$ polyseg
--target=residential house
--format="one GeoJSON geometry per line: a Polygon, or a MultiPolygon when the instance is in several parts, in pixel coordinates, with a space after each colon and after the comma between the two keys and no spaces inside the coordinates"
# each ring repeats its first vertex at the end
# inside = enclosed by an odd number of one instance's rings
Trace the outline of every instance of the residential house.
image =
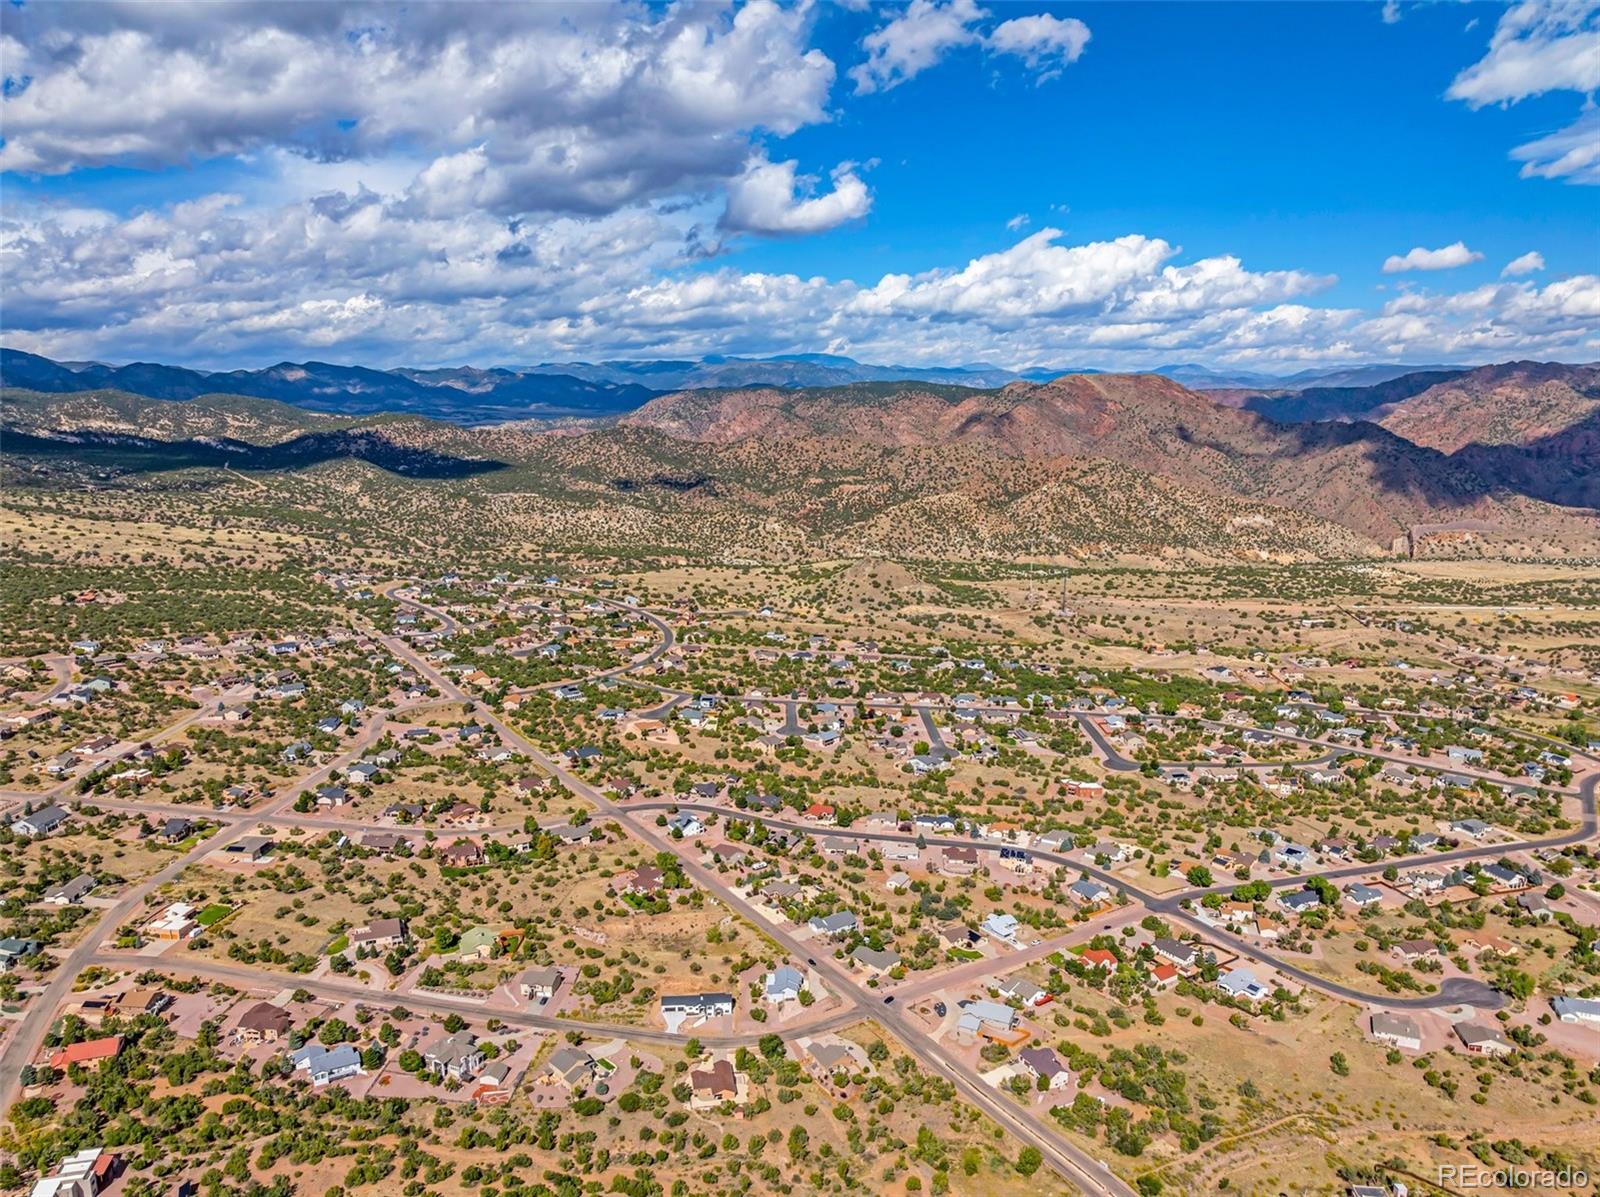
{"type": "Polygon", "coordinates": [[[1382,898],[1382,891],[1373,887],[1358,883],[1352,883],[1345,888],[1344,895],[1345,900],[1359,909],[1363,909],[1381,904],[1382,898]]]}
{"type": "Polygon", "coordinates": [[[0,971],[11,972],[20,961],[30,956],[38,954],[40,946],[37,940],[12,937],[0,938],[0,971]]]}
{"type": "Polygon", "coordinates": [[[438,855],[449,866],[463,868],[477,867],[485,863],[485,855],[481,844],[469,838],[459,838],[437,850],[438,855]]]}
{"type": "Polygon", "coordinates": [[[1020,1067],[1037,1082],[1043,1081],[1046,1090],[1053,1091],[1065,1088],[1071,1084],[1072,1078],[1071,1072],[1054,1050],[1048,1047],[1023,1049],[1018,1058],[1020,1067]]]}
{"type": "Polygon", "coordinates": [[[1048,1002],[1051,996],[1047,991],[1024,977],[1017,976],[1004,979],[994,985],[994,990],[1005,999],[1019,1001],[1024,1006],[1037,1007],[1048,1002]]]}
{"type": "Polygon", "coordinates": [[[806,1044],[805,1049],[812,1074],[825,1083],[830,1083],[835,1076],[869,1071],[870,1065],[860,1046],[844,1041],[813,1041],[806,1044]]]}
{"type": "Polygon", "coordinates": [[[455,953],[462,957],[474,957],[480,959],[492,958],[500,944],[506,929],[499,929],[482,924],[471,927],[460,936],[455,953]]]}
{"type": "Polygon", "coordinates": [[[849,960],[875,974],[887,973],[901,963],[901,959],[898,954],[891,949],[874,949],[864,943],[854,949],[849,955],[849,960]]]}
{"type": "Polygon", "coordinates": [[[518,976],[516,983],[521,996],[526,1000],[536,1000],[542,1003],[552,999],[563,981],[563,975],[559,969],[553,966],[528,968],[518,976]]]}
{"type": "Polygon", "coordinates": [[[1320,906],[1321,902],[1319,894],[1315,890],[1306,889],[1284,894],[1279,897],[1278,903],[1284,910],[1297,914],[1303,914],[1320,906]]]}
{"type": "Polygon", "coordinates": [[[245,1042],[253,1044],[277,1042],[289,1033],[293,1025],[292,1015],[285,1009],[262,1000],[244,1012],[238,1024],[238,1031],[245,1042]]]}
{"type": "Polygon", "coordinates": [[[734,999],[732,994],[713,992],[708,993],[681,995],[664,995],[659,1000],[659,1006],[663,1015],[710,1017],[731,1014],[734,1008],[734,999]]]}
{"type": "Polygon", "coordinates": [[[373,920],[368,924],[351,930],[348,934],[349,945],[353,948],[371,947],[379,949],[393,947],[406,943],[409,939],[409,934],[404,920],[397,918],[383,918],[373,920]]]}
{"type": "Polygon", "coordinates": [[[121,1052],[124,1040],[120,1034],[96,1039],[80,1041],[60,1048],[53,1052],[49,1059],[49,1066],[56,1071],[65,1071],[70,1065],[96,1066],[102,1062],[117,1057],[121,1052]]]}
{"type": "Polygon", "coordinates": [[[1074,901],[1085,907],[1096,907],[1112,898],[1112,891],[1101,882],[1088,878],[1083,878],[1069,886],[1068,892],[1074,901]]]}
{"type": "Polygon", "coordinates": [[[1254,1003],[1268,996],[1268,990],[1255,976],[1251,970],[1245,967],[1237,967],[1222,975],[1217,982],[1218,987],[1224,994],[1237,1000],[1254,1003]]]}
{"type": "Polygon", "coordinates": [[[1514,1050],[1512,1045],[1497,1027],[1482,1023],[1472,1022],[1456,1023],[1454,1030],[1467,1053],[1494,1056],[1509,1054],[1514,1050]]]}
{"type": "Polygon", "coordinates": [[[272,838],[262,835],[244,836],[226,845],[223,850],[226,855],[236,859],[242,859],[252,863],[258,862],[268,857],[272,847],[272,838]]]}
{"type": "Polygon", "coordinates": [[[1007,913],[995,912],[986,917],[979,929],[991,937],[1015,946],[1019,925],[1017,918],[1007,913]]]}
{"type": "Polygon", "coordinates": [[[1523,893],[1518,896],[1517,904],[1524,912],[1542,921],[1547,921],[1553,917],[1554,912],[1543,895],[1531,893],[1523,893]]]}
{"type": "Polygon", "coordinates": [[[819,935],[831,938],[840,938],[856,931],[858,927],[858,921],[853,912],[841,911],[825,916],[813,916],[808,923],[811,929],[819,935]]]}
{"type": "Polygon", "coordinates": [[[965,876],[975,872],[978,866],[978,852],[975,847],[965,846],[945,846],[941,851],[939,871],[952,876],[965,876]]]}
{"type": "Polygon", "coordinates": [[[1175,965],[1168,963],[1156,964],[1150,971],[1150,979],[1152,987],[1156,989],[1166,989],[1176,984],[1181,978],[1181,974],[1175,965]]]}
{"type": "Polygon", "coordinates": [[[1421,1032],[1415,1020],[1408,1016],[1383,1012],[1372,1014],[1370,1025],[1372,1037],[1377,1040],[1405,1050],[1420,1051],[1422,1047],[1421,1032]]]}
{"type": "Polygon", "coordinates": [[[190,903],[176,902],[168,905],[145,925],[144,933],[152,939],[177,941],[195,938],[202,929],[196,919],[197,908],[190,903]]]}
{"type": "Polygon", "coordinates": [[[347,1077],[364,1074],[359,1051],[351,1044],[341,1044],[329,1049],[314,1043],[305,1046],[290,1055],[294,1070],[306,1072],[313,1085],[319,1087],[347,1077]]]}
{"type": "Polygon", "coordinates": [[[764,998],[767,1003],[774,1004],[797,1000],[806,986],[805,978],[799,970],[791,966],[783,965],[767,974],[764,984],[764,998]]]}
{"type": "Polygon", "coordinates": [[[984,999],[978,999],[961,1003],[962,1013],[958,1019],[957,1029],[970,1034],[980,1034],[990,1031],[1009,1033],[1017,1027],[1018,1013],[1008,1005],[984,999]]]}
{"type": "Polygon", "coordinates": [[[463,1030],[439,1039],[424,1047],[422,1053],[424,1064],[436,1076],[463,1082],[471,1078],[484,1065],[484,1056],[473,1033],[463,1030]]]}
{"type": "Polygon", "coordinates": [[[60,906],[77,905],[96,888],[97,883],[92,875],[85,873],[77,876],[66,882],[47,891],[43,898],[45,902],[60,906]]]}
{"type": "Polygon", "coordinates": [[[695,1098],[703,1102],[718,1103],[737,1100],[739,1079],[731,1061],[725,1058],[716,1061],[707,1069],[691,1069],[689,1079],[695,1098]]]}
{"type": "Polygon", "coordinates": [[[702,834],[705,830],[705,826],[693,812],[687,811],[681,811],[668,820],[667,825],[669,832],[674,832],[685,838],[690,838],[702,834]]]}
{"type": "Polygon", "coordinates": [[[121,1158],[98,1147],[89,1147],[64,1158],[52,1173],[37,1180],[29,1191],[29,1197],[95,1197],[110,1185],[121,1171],[121,1158]]]}
{"type": "Polygon", "coordinates": [[[592,1082],[596,1073],[596,1063],[590,1054],[578,1047],[564,1046],[553,1052],[536,1084],[559,1084],[570,1090],[582,1089],[592,1082]]]}
{"type": "Polygon", "coordinates": [[[1550,1001],[1552,1012],[1560,1022],[1571,1023],[1600,1024],[1600,999],[1563,996],[1557,996],[1550,1001]]]}
{"type": "Polygon", "coordinates": [[[48,805],[29,814],[25,814],[10,824],[11,831],[18,836],[36,838],[50,835],[64,825],[70,817],[70,811],[57,805],[48,805]]]}
{"type": "Polygon", "coordinates": [[[664,886],[664,872],[654,865],[640,865],[631,875],[624,886],[624,892],[648,897],[657,894],[664,886]]]}
{"type": "Polygon", "coordinates": [[[1433,941],[1417,938],[1397,942],[1390,951],[1396,959],[1406,963],[1412,963],[1425,958],[1438,955],[1437,945],[1433,941]]]}

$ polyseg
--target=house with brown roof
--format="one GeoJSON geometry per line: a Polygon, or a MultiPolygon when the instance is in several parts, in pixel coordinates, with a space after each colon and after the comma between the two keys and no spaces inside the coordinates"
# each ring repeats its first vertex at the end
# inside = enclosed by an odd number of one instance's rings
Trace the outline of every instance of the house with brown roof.
{"type": "Polygon", "coordinates": [[[239,1021],[238,1028],[241,1038],[249,1044],[274,1043],[288,1035],[293,1025],[293,1019],[287,1010],[264,1001],[256,1004],[244,1012],[239,1021]]]}
{"type": "Polygon", "coordinates": [[[633,873],[625,884],[624,891],[644,896],[652,896],[662,889],[664,882],[664,872],[654,865],[640,865],[633,873]]]}
{"type": "Polygon", "coordinates": [[[1422,939],[1408,939],[1395,944],[1391,950],[1393,956],[1401,961],[1409,963],[1439,954],[1437,946],[1433,941],[1422,939]]]}
{"type": "Polygon", "coordinates": [[[453,841],[438,850],[438,854],[445,863],[453,867],[475,867],[483,864],[485,860],[483,847],[476,841],[464,837],[453,841]]]}
{"type": "Polygon", "coordinates": [[[946,846],[941,851],[939,871],[954,876],[965,876],[975,872],[978,866],[978,852],[975,847],[965,846],[946,846]]]}
{"type": "Polygon", "coordinates": [[[708,1069],[694,1069],[689,1073],[695,1101],[714,1104],[736,1100],[738,1096],[739,1080],[731,1061],[725,1058],[715,1062],[708,1069]]]}

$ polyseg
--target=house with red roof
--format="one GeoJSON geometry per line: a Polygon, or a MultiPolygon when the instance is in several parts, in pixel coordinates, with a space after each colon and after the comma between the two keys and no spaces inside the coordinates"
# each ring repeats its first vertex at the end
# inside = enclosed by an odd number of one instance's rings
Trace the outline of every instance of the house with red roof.
{"type": "Polygon", "coordinates": [[[50,1056],[50,1068],[60,1071],[73,1064],[88,1064],[114,1058],[119,1055],[123,1044],[123,1038],[120,1034],[98,1039],[81,1041],[58,1049],[50,1056]]]}

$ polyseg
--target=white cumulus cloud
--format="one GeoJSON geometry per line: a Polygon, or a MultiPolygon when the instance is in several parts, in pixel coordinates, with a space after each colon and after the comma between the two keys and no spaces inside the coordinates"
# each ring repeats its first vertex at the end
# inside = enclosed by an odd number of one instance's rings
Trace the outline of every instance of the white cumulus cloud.
{"type": "Polygon", "coordinates": [[[983,26],[993,14],[973,0],[911,0],[910,4],[864,38],[861,44],[868,57],[849,72],[858,94],[890,90],[938,64],[949,52],[966,47],[982,47],[986,52],[1020,58],[1039,83],[1057,77],[1065,67],[1079,59],[1092,35],[1082,20],[1038,14],[1007,20],[985,33],[983,26]]]}
{"type": "Polygon", "coordinates": [[[1469,249],[1463,242],[1459,241],[1435,250],[1417,246],[1404,255],[1391,255],[1383,263],[1382,272],[1387,274],[1411,271],[1435,271],[1459,267],[1482,259],[1483,254],[1469,249]]]}
{"type": "Polygon", "coordinates": [[[1538,251],[1530,251],[1510,261],[1502,270],[1502,277],[1514,277],[1545,270],[1546,262],[1538,251]]]}
{"type": "Polygon", "coordinates": [[[1600,89],[1600,5],[1590,0],[1528,0],[1507,10],[1498,21],[1485,56],[1456,76],[1446,94],[1449,98],[1464,101],[1475,109],[1488,104],[1509,104],[1554,91],[1572,91],[1584,96],[1585,109],[1574,125],[1512,149],[1512,158],[1523,163],[1521,176],[1569,180],[1575,183],[1600,184],[1600,122],[1592,108],[1593,94],[1600,89]]]}
{"type": "Polygon", "coordinates": [[[871,207],[871,194],[852,164],[843,164],[832,173],[832,191],[812,195],[817,179],[797,175],[797,161],[775,162],[757,156],[748,163],[744,172],[728,184],[726,209],[722,223],[726,229],[773,235],[815,234],[864,217],[871,207]]]}
{"type": "Polygon", "coordinates": [[[863,39],[862,47],[867,53],[867,59],[849,72],[859,94],[890,89],[912,78],[936,64],[952,49],[977,43],[982,39],[975,26],[990,14],[973,0],[914,0],[899,14],[863,39]]]}
{"type": "Polygon", "coordinates": [[[1049,14],[1039,14],[1008,20],[996,27],[988,36],[986,45],[995,52],[1020,57],[1029,68],[1037,72],[1041,82],[1054,77],[1067,65],[1077,61],[1090,40],[1090,29],[1081,21],[1074,18],[1058,18],[1049,14]]]}
{"type": "Polygon", "coordinates": [[[151,167],[278,148],[323,161],[405,154],[441,157],[445,174],[471,168],[470,202],[493,203],[505,212],[554,211],[608,212],[645,198],[703,187],[741,171],[755,130],[781,136],[824,119],[835,64],[809,43],[810,9],[754,0],[736,9],[686,4],[655,10],[620,2],[471,5],[427,2],[396,6],[307,0],[294,4],[30,5],[7,11],[4,55],[8,77],[28,82],[7,92],[0,169],[51,174],[107,164],[151,167]],[[480,162],[450,161],[471,152],[480,162]]]}

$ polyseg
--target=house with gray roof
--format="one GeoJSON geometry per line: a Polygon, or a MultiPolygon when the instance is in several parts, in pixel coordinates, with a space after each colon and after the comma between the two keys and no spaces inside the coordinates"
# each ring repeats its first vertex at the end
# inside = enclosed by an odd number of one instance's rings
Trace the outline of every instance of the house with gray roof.
{"type": "Polygon", "coordinates": [[[974,1035],[986,1029],[997,1029],[1008,1033],[1015,1028],[1018,1016],[1014,1009],[1001,1003],[982,999],[965,1002],[958,1020],[957,1029],[974,1035]]]}
{"type": "Polygon", "coordinates": [[[70,817],[70,812],[61,806],[52,804],[20,817],[10,824],[11,831],[18,836],[34,838],[50,835],[66,823],[70,817]]]}
{"type": "Polygon", "coordinates": [[[1352,883],[1344,889],[1344,898],[1350,904],[1363,909],[1369,906],[1380,904],[1382,900],[1382,891],[1373,887],[1360,883],[1352,883]]]}
{"type": "Polygon", "coordinates": [[[319,1044],[309,1044],[291,1055],[290,1059],[296,1071],[303,1071],[308,1075],[313,1085],[319,1087],[350,1076],[363,1074],[360,1054],[355,1047],[349,1044],[341,1044],[331,1048],[325,1048],[319,1044]]]}
{"type": "Polygon", "coordinates": [[[586,1086],[594,1078],[596,1067],[594,1059],[587,1051],[571,1046],[563,1046],[553,1053],[539,1079],[539,1083],[558,1083],[569,1089],[576,1089],[586,1086]]]}
{"type": "Polygon", "coordinates": [[[850,954],[851,961],[875,973],[886,973],[901,962],[899,955],[891,949],[874,949],[865,944],[856,947],[850,954]]]}
{"type": "Polygon", "coordinates": [[[1465,1050],[1471,1054],[1490,1055],[1502,1055],[1510,1053],[1515,1049],[1498,1028],[1487,1024],[1474,1022],[1463,1022],[1455,1024],[1455,1031],[1465,1050]]]}
{"type": "Polygon", "coordinates": [[[775,1004],[798,999],[807,984],[803,975],[798,969],[788,965],[783,965],[770,972],[765,979],[764,988],[764,997],[767,1002],[775,1004]]]}
{"type": "Polygon", "coordinates": [[[1371,1017],[1370,1026],[1372,1037],[1377,1040],[1405,1050],[1420,1051],[1422,1047],[1421,1033],[1416,1021],[1409,1016],[1379,1011],[1371,1017]]]}
{"type": "Polygon", "coordinates": [[[1550,1001],[1552,1011],[1561,1022],[1571,1023],[1600,1024],[1600,999],[1563,996],[1557,996],[1550,1001]]]}
{"type": "Polygon", "coordinates": [[[1245,967],[1238,967],[1219,977],[1217,984],[1218,988],[1229,997],[1248,1002],[1256,1002],[1268,996],[1268,991],[1250,969],[1245,967]]]}
{"type": "Polygon", "coordinates": [[[59,906],[77,905],[96,888],[97,882],[92,875],[85,873],[79,875],[47,892],[42,901],[59,906]]]}
{"type": "Polygon", "coordinates": [[[852,911],[840,911],[824,916],[813,916],[807,925],[817,934],[831,938],[841,937],[857,930],[858,920],[852,911]]]}
{"type": "Polygon", "coordinates": [[[463,1081],[470,1079],[484,1064],[484,1055],[471,1032],[463,1030],[437,1040],[422,1049],[423,1062],[431,1072],[442,1078],[463,1081]]]}

